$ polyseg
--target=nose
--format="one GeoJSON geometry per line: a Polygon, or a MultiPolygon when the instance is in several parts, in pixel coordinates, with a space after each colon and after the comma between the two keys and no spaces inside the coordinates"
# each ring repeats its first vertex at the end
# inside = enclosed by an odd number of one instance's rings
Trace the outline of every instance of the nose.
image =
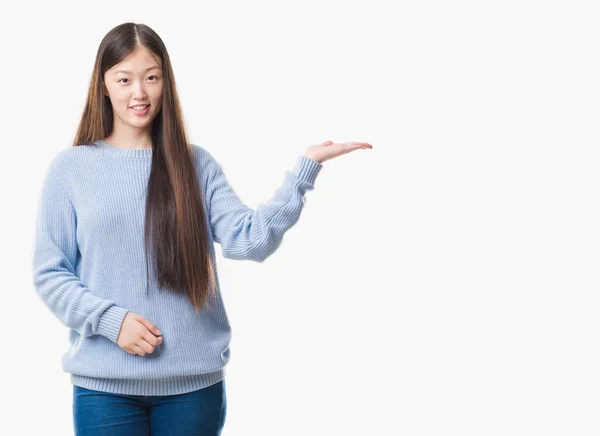
{"type": "Polygon", "coordinates": [[[143,101],[145,100],[147,95],[144,86],[144,84],[137,82],[133,87],[133,96],[135,100],[139,100],[143,101]]]}

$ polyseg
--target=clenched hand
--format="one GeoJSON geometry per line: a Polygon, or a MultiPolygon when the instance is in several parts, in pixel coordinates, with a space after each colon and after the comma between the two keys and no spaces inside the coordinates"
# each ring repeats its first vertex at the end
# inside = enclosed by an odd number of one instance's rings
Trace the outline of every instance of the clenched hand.
{"type": "Polygon", "coordinates": [[[137,354],[143,356],[147,353],[153,353],[157,345],[162,344],[162,338],[161,333],[154,324],[142,316],[129,311],[125,317],[120,330],[117,340],[118,346],[131,354],[137,354]]]}

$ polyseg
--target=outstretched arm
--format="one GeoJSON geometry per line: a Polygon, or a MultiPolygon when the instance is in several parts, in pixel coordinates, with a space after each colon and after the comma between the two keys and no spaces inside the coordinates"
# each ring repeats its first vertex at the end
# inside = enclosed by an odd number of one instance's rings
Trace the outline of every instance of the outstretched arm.
{"type": "Polygon", "coordinates": [[[205,152],[210,168],[207,191],[211,228],[214,240],[221,244],[223,257],[240,260],[244,259],[262,262],[278,248],[286,231],[297,222],[304,206],[306,192],[314,189],[314,182],[322,167],[323,162],[358,149],[372,149],[372,144],[360,142],[335,143],[331,140],[320,144],[309,146],[304,155],[299,157],[294,168],[290,171],[286,171],[284,182],[275,192],[270,200],[260,205],[254,210],[244,204],[231,187],[222,168],[209,153],[205,152]]]}
{"type": "Polygon", "coordinates": [[[262,262],[280,246],[285,232],[297,222],[304,205],[306,192],[313,189],[316,177],[322,168],[322,164],[304,155],[298,157],[295,167],[290,171],[286,171],[283,183],[275,192],[271,199],[260,205],[254,210],[244,204],[230,185],[222,167],[208,154],[211,171],[208,180],[207,193],[211,228],[214,240],[221,245],[224,258],[262,262]]]}

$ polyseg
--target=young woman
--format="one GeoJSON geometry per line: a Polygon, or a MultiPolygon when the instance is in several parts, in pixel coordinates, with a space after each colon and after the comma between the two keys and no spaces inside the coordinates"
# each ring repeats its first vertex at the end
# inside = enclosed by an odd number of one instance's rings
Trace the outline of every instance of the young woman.
{"type": "Polygon", "coordinates": [[[205,148],[187,142],[172,67],[163,41],[149,26],[127,22],[112,29],[100,43],[85,107],[73,145],[57,154],[49,166],[41,194],[36,233],[33,273],[34,285],[45,304],[70,330],[70,347],[61,360],[64,371],[72,375],[74,428],[77,435],[175,434],[220,435],[226,417],[225,367],[229,359],[230,327],[221,297],[215,262],[214,242],[220,244],[224,258],[263,261],[279,247],[285,232],[298,221],[307,191],[311,190],[324,161],[361,148],[373,148],[368,142],[334,143],[330,141],[307,147],[272,198],[254,210],[245,205],[231,188],[222,168],[205,148]]]}

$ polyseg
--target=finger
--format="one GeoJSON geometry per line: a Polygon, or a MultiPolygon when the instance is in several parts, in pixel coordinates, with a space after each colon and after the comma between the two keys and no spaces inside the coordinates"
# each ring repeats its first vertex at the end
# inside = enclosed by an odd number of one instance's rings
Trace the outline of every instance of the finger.
{"type": "Polygon", "coordinates": [[[145,353],[150,354],[154,352],[155,347],[148,342],[144,339],[141,339],[139,343],[138,341],[138,345],[145,353]]]}
{"type": "Polygon", "coordinates": [[[150,321],[144,318],[141,318],[140,321],[148,330],[156,336],[161,334],[160,330],[150,321]]]}
{"type": "Polygon", "coordinates": [[[162,343],[162,336],[154,336],[151,332],[147,331],[146,332],[142,334],[143,339],[148,343],[154,346],[159,345],[157,344],[162,343]]]}
{"type": "Polygon", "coordinates": [[[347,142],[349,143],[344,143],[345,148],[352,150],[359,149],[363,149],[372,148],[371,144],[359,142],[347,142]]]}
{"type": "Polygon", "coordinates": [[[137,354],[142,356],[146,354],[139,346],[135,345],[131,346],[131,348],[134,352],[134,354],[137,354]]]}

